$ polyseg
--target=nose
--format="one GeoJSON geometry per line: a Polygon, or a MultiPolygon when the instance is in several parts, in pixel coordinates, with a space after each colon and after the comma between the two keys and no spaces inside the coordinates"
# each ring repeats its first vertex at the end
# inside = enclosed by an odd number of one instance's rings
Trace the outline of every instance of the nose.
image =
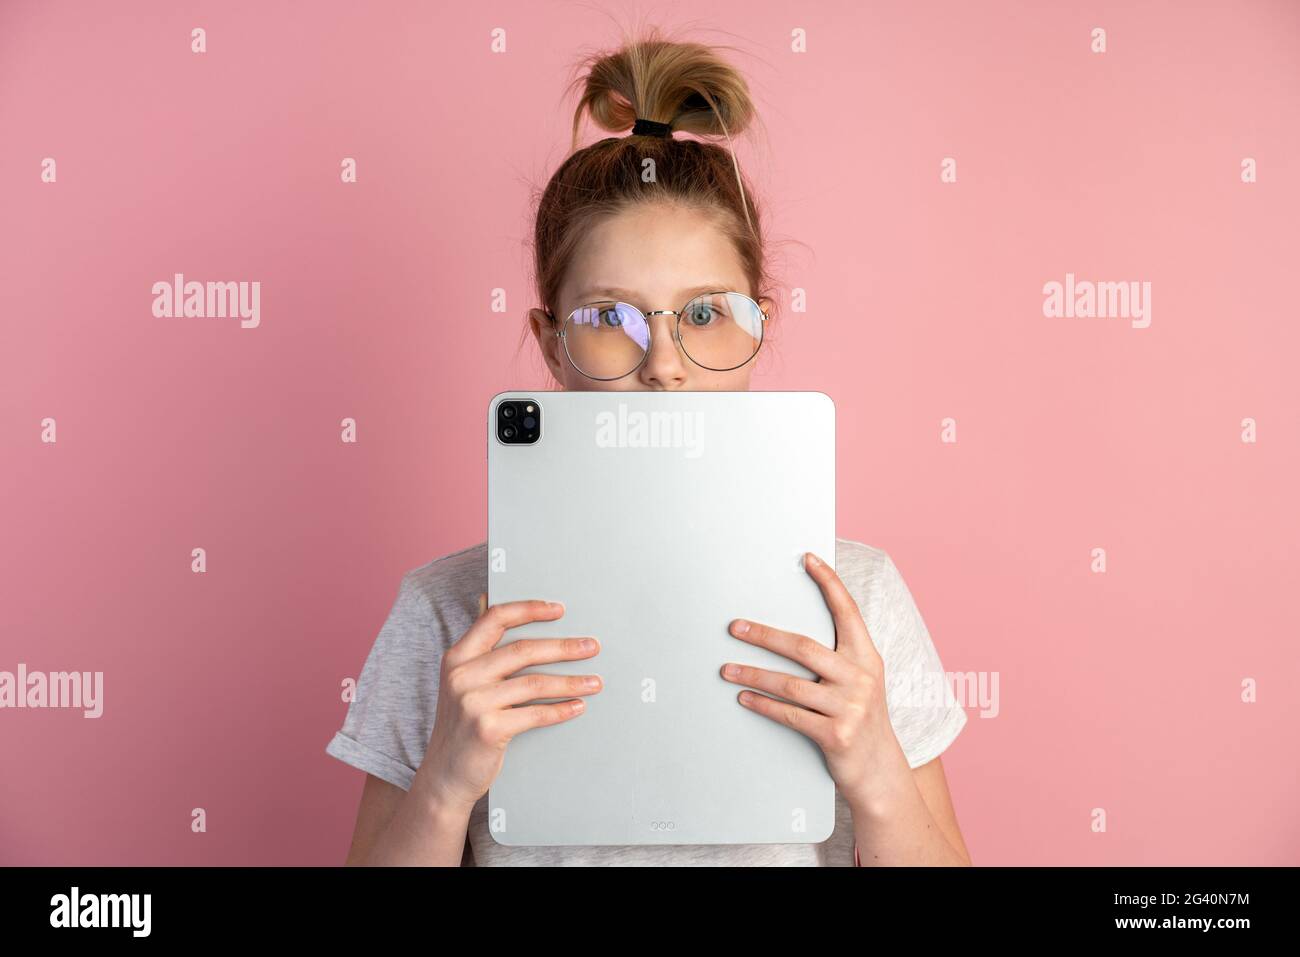
{"type": "Polygon", "coordinates": [[[648,317],[651,329],[649,353],[639,371],[639,378],[647,388],[662,390],[680,389],[685,386],[690,361],[683,352],[676,337],[677,316],[673,315],[657,315],[648,317]]]}

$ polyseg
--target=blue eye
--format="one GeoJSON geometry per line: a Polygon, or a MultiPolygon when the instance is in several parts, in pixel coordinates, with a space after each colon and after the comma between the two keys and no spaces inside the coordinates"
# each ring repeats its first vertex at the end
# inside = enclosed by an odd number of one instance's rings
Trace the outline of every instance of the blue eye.
{"type": "Polygon", "coordinates": [[[716,319],[721,318],[721,314],[719,310],[711,304],[705,303],[697,303],[691,309],[688,315],[689,321],[693,324],[699,326],[707,325],[716,319]]]}
{"type": "Polygon", "coordinates": [[[600,314],[602,323],[614,327],[621,327],[623,324],[622,318],[614,306],[609,308],[600,310],[600,314]]]}

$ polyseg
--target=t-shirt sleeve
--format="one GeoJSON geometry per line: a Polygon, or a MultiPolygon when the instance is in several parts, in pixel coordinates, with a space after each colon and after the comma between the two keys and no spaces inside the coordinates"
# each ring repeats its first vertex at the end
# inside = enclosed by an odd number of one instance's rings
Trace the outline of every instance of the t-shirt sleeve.
{"type": "Polygon", "coordinates": [[[869,612],[863,616],[884,663],[887,706],[892,726],[911,768],[916,768],[938,757],[959,734],[967,720],[966,712],[954,695],[935,646],[907,585],[891,557],[883,553],[875,570],[869,612]]]}
{"type": "Polygon", "coordinates": [[[409,572],[403,577],[395,602],[368,655],[357,684],[355,699],[350,703],[342,726],[326,746],[326,753],[408,791],[423,758],[434,723],[443,648],[430,599],[419,583],[418,572],[409,572]]]}

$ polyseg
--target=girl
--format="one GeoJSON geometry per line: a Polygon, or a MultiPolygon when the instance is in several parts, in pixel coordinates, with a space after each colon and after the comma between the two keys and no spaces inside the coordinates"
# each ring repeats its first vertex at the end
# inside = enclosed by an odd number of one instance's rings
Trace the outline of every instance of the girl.
{"type": "MultiPolygon", "coordinates": [[[[532,663],[593,658],[600,652],[573,639],[532,639],[494,650],[509,628],[564,614],[540,599],[486,607],[486,541],[408,571],[361,674],[357,695],[327,752],[367,773],[347,864],[807,865],[969,864],[939,758],[967,721],[949,691],[942,706],[905,700],[907,675],[943,673],[938,656],[900,573],[885,552],[853,540],[836,539],[835,570],[811,556],[805,562],[834,616],[837,647],[810,654],[788,633],[737,618],[731,633],[805,664],[820,679],[789,685],[783,673],[748,667],[722,677],[737,684],[737,703],[773,721],[788,721],[820,745],[836,785],[836,827],[822,844],[509,847],[496,843],[488,829],[487,795],[512,737],[558,721],[581,720],[583,696],[600,693],[599,677],[584,686],[579,676],[547,676],[541,685],[513,673],[532,663]],[[569,701],[513,708],[532,699],[561,697],[569,701]]],[[[573,150],[544,190],[537,212],[534,253],[539,307],[530,310],[528,327],[560,389],[746,390],[767,317],[773,315],[759,216],[729,143],[750,124],[754,112],[745,80],[707,46],[666,41],[654,33],[615,53],[590,59],[574,121],[573,150]],[[576,151],[583,111],[600,127],[617,134],[576,151]],[[675,138],[674,131],[726,138],[728,144],[675,138]]]]}

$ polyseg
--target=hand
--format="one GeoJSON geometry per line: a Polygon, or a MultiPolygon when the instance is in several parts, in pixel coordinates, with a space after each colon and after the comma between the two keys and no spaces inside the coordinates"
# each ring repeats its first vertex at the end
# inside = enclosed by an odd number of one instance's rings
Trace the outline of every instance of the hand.
{"type": "Polygon", "coordinates": [[[563,605],[537,600],[522,600],[486,607],[486,594],[479,594],[479,617],[443,657],[435,725],[415,785],[446,807],[466,812],[486,793],[502,768],[507,744],[515,735],[532,728],[564,722],[582,713],[585,704],[579,699],[524,707],[512,707],[539,698],[553,698],[597,693],[602,686],[599,676],[531,674],[509,677],[529,665],[592,657],[599,651],[599,643],[592,637],[590,647],[583,647],[581,638],[520,639],[497,649],[507,629],[534,621],[553,620],[563,615],[563,605]],[[595,679],[593,686],[584,684],[585,677],[595,679]]]}
{"type": "Polygon", "coordinates": [[[740,692],[741,705],[802,732],[820,746],[837,787],[853,806],[872,807],[910,781],[910,767],[890,723],[886,701],[883,662],[873,643],[856,602],[835,571],[811,553],[805,553],[805,569],[820,587],[835,624],[836,646],[833,651],[812,638],[741,619],[733,620],[730,630],[734,636],[798,662],[819,677],[817,681],[757,667],[729,663],[721,669],[724,679],[787,698],[790,704],[753,691],[740,692]]]}

